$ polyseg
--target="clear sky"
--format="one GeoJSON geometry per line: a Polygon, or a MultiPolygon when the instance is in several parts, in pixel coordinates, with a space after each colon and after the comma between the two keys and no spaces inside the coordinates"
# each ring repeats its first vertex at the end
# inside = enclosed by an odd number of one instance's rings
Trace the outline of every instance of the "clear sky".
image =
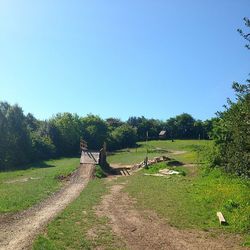
{"type": "Polygon", "coordinates": [[[125,120],[130,116],[146,116],[165,120],[170,117],[185,112],[189,113],[197,119],[206,119],[212,117],[216,111],[222,110],[227,97],[234,97],[230,86],[234,80],[244,82],[250,72],[250,53],[244,47],[245,42],[237,32],[237,28],[244,28],[243,17],[250,17],[250,0],[87,0],[35,0],[0,0],[0,100],[19,104],[26,113],[31,112],[39,119],[46,119],[59,112],[72,112],[84,116],[89,113],[100,115],[102,118],[115,117],[125,120]]]}

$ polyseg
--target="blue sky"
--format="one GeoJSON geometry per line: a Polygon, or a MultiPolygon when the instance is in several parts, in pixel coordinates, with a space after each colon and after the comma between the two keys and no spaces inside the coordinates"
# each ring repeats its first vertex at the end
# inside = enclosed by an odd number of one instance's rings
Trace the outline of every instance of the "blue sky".
{"type": "Polygon", "coordinates": [[[198,119],[208,119],[226,103],[226,98],[234,96],[230,86],[234,80],[244,82],[249,72],[250,53],[244,47],[245,42],[237,32],[237,28],[244,28],[243,17],[250,15],[250,0],[244,0],[135,0],[88,0],[74,0],[70,1],[58,0],[0,0],[0,100],[19,104],[26,113],[31,112],[39,119],[46,119],[59,112],[72,112],[84,116],[89,113],[100,115],[102,118],[115,117],[125,120],[130,116],[146,116],[165,120],[170,117],[185,112],[189,113],[198,119]]]}

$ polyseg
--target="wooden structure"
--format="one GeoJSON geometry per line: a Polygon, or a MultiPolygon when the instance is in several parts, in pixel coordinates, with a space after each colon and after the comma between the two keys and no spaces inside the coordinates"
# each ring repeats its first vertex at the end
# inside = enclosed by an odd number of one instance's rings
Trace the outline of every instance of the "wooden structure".
{"type": "Polygon", "coordinates": [[[129,170],[125,168],[123,169],[121,169],[120,172],[122,176],[130,176],[131,175],[129,170]]]}
{"type": "Polygon", "coordinates": [[[161,130],[163,131],[160,131],[159,135],[159,139],[166,139],[167,135],[167,131],[165,130],[161,130]]]}
{"type": "Polygon", "coordinates": [[[227,223],[222,213],[221,212],[217,212],[217,216],[221,225],[223,225],[227,224],[227,223]]]}
{"type": "Polygon", "coordinates": [[[98,152],[82,151],[80,160],[80,164],[99,164],[99,157],[100,153],[98,152]]]}
{"type": "Polygon", "coordinates": [[[99,152],[93,151],[88,150],[87,142],[82,139],[80,141],[80,147],[81,153],[80,164],[98,164],[103,167],[106,167],[107,164],[106,159],[106,154],[107,156],[106,149],[106,143],[104,143],[103,147],[99,152]]]}
{"type": "Polygon", "coordinates": [[[106,158],[107,156],[107,148],[106,143],[105,141],[103,147],[100,151],[99,162],[100,166],[104,166],[104,168],[107,164],[106,158]]]}
{"type": "Polygon", "coordinates": [[[80,141],[80,150],[83,151],[87,151],[88,149],[87,142],[82,139],[80,141]]]}

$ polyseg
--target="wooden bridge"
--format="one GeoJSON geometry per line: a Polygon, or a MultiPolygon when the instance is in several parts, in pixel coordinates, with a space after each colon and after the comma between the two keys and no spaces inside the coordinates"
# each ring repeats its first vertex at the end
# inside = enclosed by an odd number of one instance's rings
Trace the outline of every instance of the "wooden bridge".
{"type": "Polygon", "coordinates": [[[80,164],[99,164],[100,153],[98,152],[82,151],[80,160],[80,164]]]}

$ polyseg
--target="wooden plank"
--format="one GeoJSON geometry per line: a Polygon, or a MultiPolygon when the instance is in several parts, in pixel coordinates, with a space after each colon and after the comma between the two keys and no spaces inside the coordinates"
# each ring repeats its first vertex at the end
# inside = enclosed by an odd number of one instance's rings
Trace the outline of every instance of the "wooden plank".
{"type": "Polygon", "coordinates": [[[122,176],[125,176],[125,172],[124,174],[123,170],[120,170],[120,174],[121,172],[122,176]]]}
{"type": "Polygon", "coordinates": [[[130,175],[130,173],[127,169],[125,170],[128,176],[130,175]]]}
{"type": "Polygon", "coordinates": [[[123,169],[123,171],[126,177],[128,175],[125,169],[123,169]]]}
{"type": "Polygon", "coordinates": [[[221,212],[217,212],[217,216],[219,220],[221,225],[226,224],[226,221],[222,213],[221,212]]]}
{"type": "Polygon", "coordinates": [[[98,164],[99,160],[99,152],[92,152],[86,151],[82,151],[81,157],[80,159],[80,163],[83,164],[98,164]]]}

